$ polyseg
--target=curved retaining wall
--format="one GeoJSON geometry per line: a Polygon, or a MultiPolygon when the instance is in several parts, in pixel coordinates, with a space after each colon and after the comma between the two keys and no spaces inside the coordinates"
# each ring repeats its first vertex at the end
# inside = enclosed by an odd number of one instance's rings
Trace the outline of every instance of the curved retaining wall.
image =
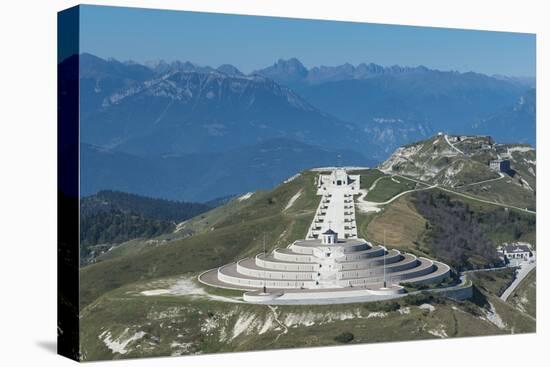
{"type": "Polygon", "coordinates": [[[363,259],[376,257],[383,256],[383,255],[385,251],[382,247],[379,247],[375,248],[370,248],[366,250],[349,253],[345,253],[345,256],[341,259],[345,261],[350,261],[363,259]]]}
{"type": "Polygon", "coordinates": [[[298,262],[306,263],[309,262],[313,262],[313,256],[304,254],[288,254],[277,250],[280,250],[276,248],[273,252],[274,259],[278,259],[283,261],[298,262]]]}
{"type": "Polygon", "coordinates": [[[372,248],[372,246],[367,243],[363,243],[361,244],[357,244],[353,245],[343,246],[343,251],[341,251],[345,254],[352,252],[355,252],[368,250],[372,248]]]}
{"type": "MultiPolygon", "coordinates": [[[[339,265],[338,269],[345,270],[355,270],[369,268],[375,266],[379,266],[384,264],[384,260],[382,256],[382,259],[376,258],[370,258],[360,261],[349,261],[336,263],[339,265]]],[[[404,256],[398,252],[390,256],[386,256],[386,265],[394,264],[403,260],[404,256]]]]}
{"type": "Polygon", "coordinates": [[[299,254],[313,255],[315,248],[311,247],[300,246],[296,245],[292,245],[292,246],[290,249],[294,252],[298,253],[299,254]]]}
{"type": "MultiPolygon", "coordinates": [[[[367,269],[356,270],[348,271],[343,271],[337,274],[339,279],[365,278],[369,278],[373,276],[383,275],[384,271],[384,266],[367,269]]],[[[391,266],[386,266],[386,274],[394,273],[410,269],[416,267],[419,263],[415,256],[400,263],[395,264],[391,266]]]]}
{"type": "MultiPolygon", "coordinates": [[[[386,279],[389,283],[394,284],[412,278],[416,278],[425,275],[429,274],[433,271],[434,265],[431,263],[416,270],[400,274],[386,275],[386,279]]],[[[341,279],[338,283],[342,286],[346,286],[353,285],[351,286],[374,284],[376,283],[381,284],[384,280],[384,275],[366,278],[355,278],[341,279]]]]}
{"type": "Polygon", "coordinates": [[[265,285],[266,287],[275,288],[288,289],[306,287],[314,287],[315,282],[298,281],[294,281],[288,280],[289,281],[275,280],[251,279],[247,278],[232,276],[223,272],[224,267],[218,269],[218,279],[229,284],[240,286],[245,286],[252,287],[261,288],[265,285]]]}
{"type": "Polygon", "coordinates": [[[238,273],[252,277],[261,278],[271,279],[290,280],[312,280],[315,273],[303,271],[304,272],[290,271],[277,271],[265,269],[254,269],[246,267],[243,262],[249,259],[244,259],[237,262],[237,271],[238,273]]]}
{"type": "MultiPolygon", "coordinates": [[[[287,260],[279,259],[279,255],[274,255],[274,259],[270,259],[264,260],[261,254],[255,256],[255,262],[258,267],[260,267],[272,270],[295,271],[317,271],[320,269],[319,262],[305,261],[303,259],[311,259],[311,257],[307,256],[296,258],[293,255],[283,256],[287,260]],[[290,261],[287,259],[300,260],[302,261],[290,261]]],[[[383,265],[385,259],[371,258],[369,260],[357,261],[336,262],[333,266],[334,269],[351,271],[370,268],[383,265]]],[[[385,265],[390,265],[398,263],[405,258],[402,254],[396,253],[391,256],[386,256],[385,265]]]]}
{"type": "Polygon", "coordinates": [[[425,279],[416,280],[413,279],[409,282],[418,285],[426,285],[438,282],[448,278],[450,275],[450,267],[444,263],[432,261],[435,273],[441,269],[441,273],[430,277],[426,277],[425,279]]]}
{"type": "Polygon", "coordinates": [[[433,272],[435,268],[432,260],[427,260],[427,264],[420,266],[414,270],[405,272],[401,274],[397,274],[391,275],[392,282],[400,282],[408,279],[420,277],[429,274],[433,272]]]}
{"type": "Polygon", "coordinates": [[[370,286],[374,289],[379,288],[384,279],[384,253],[386,265],[385,269],[387,282],[394,285],[405,281],[417,284],[428,284],[437,282],[448,277],[450,273],[450,269],[447,265],[424,258],[418,258],[411,254],[403,254],[396,250],[386,251],[385,247],[379,246],[372,247],[366,242],[351,242],[328,246],[319,246],[318,241],[303,245],[296,241],[286,249],[282,250],[278,249],[272,252],[272,256],[257,255],[253,258],[246,258],[218,269],[217,274],[218,280],[229,285],[239,287],[261,288],[265,286],[274,289],[303,289],[325,287],[338,287],[370,286]],[[329,266],[329,273],[334,272],[326,279],[325,269],[321,268],[327,262],[329,266]],[[333,259],[327,259],[322,251],[330,249],[333,259]],[[321,256],[315,257],[316,252],[321,252],[321,256]],[[343,251],[349,251],[344,256],[343,251]]]}
{"type": "Polygon", "coordinates": [[[310,262],[311,263],[291,262],[280,262],[269,260],[264,260],[261,255],[256,255],[255,262],[258,267],[262,267],[268,269],[274,270],[295,271],[317,271],[319,268],[319,264],[310,262]]]}
{"type": "Polygon", "coordinates": [[[368,250],[372,248],[368,243],[360,243],[349,245],[340,245],[336,244],[332,245],[322,245],[320,244],[316,246],[303,246],[296,242],[288,247],[294,252],[301,254],[307,254],[312,255],[314,252],[314,250],[321,251],[340,252],[345,254],[350,253],[368,250]]]}

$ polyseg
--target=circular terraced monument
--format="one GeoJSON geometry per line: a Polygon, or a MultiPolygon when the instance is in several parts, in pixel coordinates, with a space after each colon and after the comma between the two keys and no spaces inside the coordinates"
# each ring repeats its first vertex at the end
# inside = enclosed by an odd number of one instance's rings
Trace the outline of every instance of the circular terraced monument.
{"type": "Polygon", "coordinates": [[[202,283],[216,287],[244,290],[243,299],[248,302],[278,304],[340,303],[387,299],[403,296],[404,290],[400,283],[426,285],[439,282],[450,276],[450,268],[446,264],[370,243],[357,237],[354,197],[359,191],[360,175],[349,175],[344,169],[335,169],[329,174],[320,174],[317,187],[321,200],[305,239],[295,241],[286,248],[277,248],[270,253],[263,252],[252,258],[247,258],[203,273],[198,277],[202,283]]]}

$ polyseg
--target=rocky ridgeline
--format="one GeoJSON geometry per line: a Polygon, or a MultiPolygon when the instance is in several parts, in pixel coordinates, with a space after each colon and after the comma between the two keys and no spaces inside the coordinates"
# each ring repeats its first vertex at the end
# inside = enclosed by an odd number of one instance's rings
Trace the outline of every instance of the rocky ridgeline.
{"type": "Polygon", "coordinates": [[[498,144],[489,136],[454,136],[439,134],[431,138],[398,148],[390,157],[378,167],[383,171],[390,174],[401,174],[413,177],[424,181],[452,187],[457,187],[487,180],[497,179],[502,175],[489,167],[490,160],[506,159],[511,161],[512,171],[507,174],[517,183],[527,188],[534,179],[536,170],[536,160],[535,151],[530,145],[512,144],[498,144]]]}

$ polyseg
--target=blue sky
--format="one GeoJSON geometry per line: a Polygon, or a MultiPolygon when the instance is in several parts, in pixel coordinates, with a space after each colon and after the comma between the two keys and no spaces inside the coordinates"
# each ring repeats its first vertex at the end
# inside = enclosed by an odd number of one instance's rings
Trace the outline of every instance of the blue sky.
{"type": "Polygon", "coordinates": [[[307,67],[322,65],[337,65],[347,62],[355,65],[361,62],[372,62],[387,66],[397,64],[404,66],[424,65],[431,68],[444,70],[473,71],[489,74],[500,74],[512,76],[535,76],[536,44],[535,34],[527,34],[374,24],[265,17],[245,16],[114,7],[83,6],[81,16],[81,51],[91,53],[104,58],[113,57],[119,60],[133,60],[139,62],[158,59],[190,61],[202,65],[218,66],[225,63],[233,64],[241,70],[247,72],[273,64],[278,58],[296,57],[307,67]]]}

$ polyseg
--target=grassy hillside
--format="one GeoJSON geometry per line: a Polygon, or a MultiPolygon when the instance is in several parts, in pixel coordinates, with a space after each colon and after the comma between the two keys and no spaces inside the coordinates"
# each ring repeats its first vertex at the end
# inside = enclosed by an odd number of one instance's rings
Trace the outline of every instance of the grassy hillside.
{"type": "Polygon", "coordinates": [[[366,229],[362,234],[367,238],[378,243],[383,243],[385,231],[386,235],[386,245],[397,248],[404,251],[410,251],[414,252],[421,251],[420,242],[423,234],[426,229],[426,225],[427,221],[417,212],[410,200],[410,196],[403,196],[387,207],[382,213],[371,220],[366,229]]]}
{"type": "Polygon", "coordinates": [[[531,187],[536,190],[536,151],[532,149],[528,149],[531,147],[512,145],[503,146],[510,155],[513,162],[512,168],[524,179],[526,180],[531,187]],[[519,150],[512,150],[514,149],[521,149],[519,150]]]}
{"type": "Polygon", "coordinates": [[[137,254],[146,252],[154,248],[159,247],[171,242],[182,240],[197,234],[209,231],[216,227],[218,223],[235,214],[250,204],[250,200],[241,200],[237,198],[228,202],[225,204],[209,211],[196,216],[175,226],[175,230],[169,233],[150,239],[137,239],[125,242],[112,248],[110,251],[103,254],[96,259],[97,262],[118,257],[137,254]]]}
{"type": "Polygon", "coordinates": [[[134,283],[107,293],[82,310],[82,351],[85,359],[111,359],[173,355],[303,347],[410,340],[532,332],[534,328],[534,321],[518,313],[485,290],[479,293],[476,302],[459,302],[432,296],[421,295],[407,297],[400,300],[362,304],[295,306],[270,306],[241,303],[234,291],[218,290],[202,286],[194,280],[195,273],[181,276],[134,283]],[[158,291],[173,289],[175,294],[159,294],[158,291]],[[115,354],[111,348],[121,345],[125,346],[115,354]]]}
{"type": "Polygon", "coordinates": [[[377,169],[367,169],[369,170],[364,170],[356,171],[352,172],[355,174],[359,174],[360,176],[360,188],[363,189],[369,189],[374,182],[379,178],[386,176],[387,175],[377,169]]]}
{"type": "Polygon", "coordinates": [[[417,188],[417,183],[406,178],[398,177],[387,176],[380,179],[372,190],[367,193],[366,199],[370,201],[377,202],[384,202],[390,199],[399,193],[417,188]]]}
{"type": "Polygon", "coordinates": [[[491,271],[484,271],[480,272],[470,273],[468,277],[483,291],[489,294],[492,294],[496,296],[501,296],[504,291],[510,286],[514,279],[515,270],[511,268],[506,269],[491,271]]]}
{"type": "Polygon", "coordinates": [[[227,216],[217,216],[217,212],[194,221],[189,228],[196,231],[193,235],[183,238],[167,239],[159,245],[143,245],[139,251],[125,250],[123,256],[115,256],[85,267],[81,271],[81,307],[85,306],[104,293],[129,283],[161,277],[205,270],[258,253],[262,248],[262,239],[265,234],[268,249],[285,245],[297,239],[304,238],[320,199],[315,193],[314,173],[306,172],[290,182],[279,186],[271,192],[260,192],[243,201],[227,216]],[[290,208],[284,210],[291,198],[299,191],[303,192],[290,208]],[[205,218],[213,218],[213,222],[206,226],[205,218]]]}
{"type": "Polygon", "coordinates": [[[530,210],[536,210],[536,199],[535,192],[520,186],[512,179],[506,177],[503,179],[493,181],[478,185],[473,185],[465,187],[457,188],[457,191],[472,195],[483,199],[514,206],[521,208],[526,208],[530,210]]]}
{"type": "MultiPolygon", "coordinates": [[[[472,273],[468,275],[476,287],[474,302],[482,307],[486,310],[492,321],[502,329],[507,329],[513,333],[536,332],[536,322],[535,315],[532,315],[524,309],[516,308],[513,301],[509,299],[506,303],[499,298],[505,288],[511,284],[513,280],[513,271],[507,269],[497,271],[472,273]]],[[[529,300],[533,306],[536,302],[536,298],[533,291],[529,300]]],[[[522,284],[528,284],[534,281],[534,279],[527,277],[522,284]]]]}
{"type": "Polygon", "coordinates": [[[378,243],[383,243],[385,230],[387,245],[405,251],[446,261],[459,268],[482,267],[494,261],[495,256],[494,249],[504,242],[525,241],[535,245],[536,227],[536,219],[534,215],[471,200],[435,189],[405,195],[390,204],[386,205],[380,213],[366,215],[359,212],[357,218],[359,235],[378,243]],[[478,246],[483,243],[490,243],[493,251],[489,253],[486,245],[483,251],[478,246]],[[424,203],[420,211],[418,205],[421,197],[424,203]]]}

